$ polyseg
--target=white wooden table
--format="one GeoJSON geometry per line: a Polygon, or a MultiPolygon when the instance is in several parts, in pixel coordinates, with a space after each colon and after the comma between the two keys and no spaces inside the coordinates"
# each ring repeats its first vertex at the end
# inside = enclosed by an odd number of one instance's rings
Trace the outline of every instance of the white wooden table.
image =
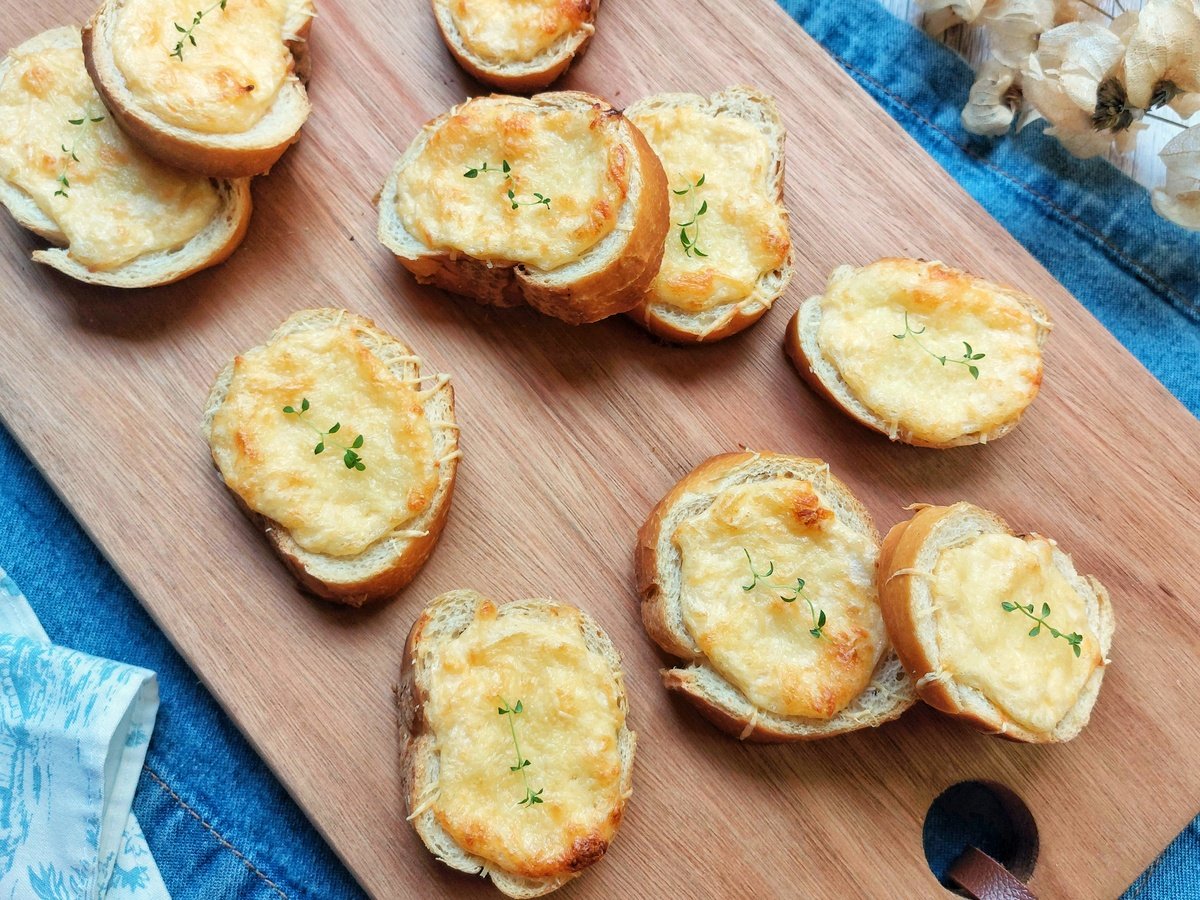
{"type": "MultiPolygon", "coordinates": [[[[1150,121],[1148,130],[1139,136],[1137,145],[1133,152],[1126,154],[1114,152],[1110,154],[1111,162],[1135,180],[1148,187],[1162,184],[1165,169],[1158,157],[1159,150],[1179,131],[1166,123],[1150,121]]],[[[950,28],[942,37],[943,42],[958,51],[976,68],[987,55],[986,37],[976,26],[950,28]]],[[[888,10],[920,27],[922,18],[921,5],[915,0],[879,0],[888,10]]],[[[1111,0],[1099,0],[1100,5],[1111,10],[1114,6],[1111,0]]],[[[965,95],[961,99],[960,107],[967,99],[965,95]]],[[[1042,127],[1037,122],[1031,128],[1042,127]]],[[[1133,5],[1126,0],[1126,7],[1133,5]]]]}

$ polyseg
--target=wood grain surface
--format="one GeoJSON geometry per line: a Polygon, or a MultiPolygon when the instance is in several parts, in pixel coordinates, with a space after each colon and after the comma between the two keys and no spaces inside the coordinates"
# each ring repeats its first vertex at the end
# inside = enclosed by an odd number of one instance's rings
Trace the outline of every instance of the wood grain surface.
{"type": "MultiPolygon", "coordinates": [[[[492,887],[436,863],[403,820],[392,695],[404,636],[423,604],[443,590],[469,585],[502,600],[544,594],[588,608],[621,648],[639,746],[633,800],[609,857],[565,890],[561,897],[910,897],[939,895],[920,848],[923,814],[941,789],[964,778],[995,779],[1027,801],[1041,829],[1041,855],[1031,884],[1044,897],[1115,897],[1200,808],[1197,528],[1200,425],[812,43],[771,0],[606,1],[593,47],[564,83],[625,104],[650,91],[717,88],[744,79],[776,94],[789,129],[787,188],[798,264],[791,290],[752,331],[716,346],[664,348],[621,317],[577,330],[526,310],[497,311],[417,287],[375,239],[374,196],[394,160],[422,122],[478,89],[452,66],[423,0],[325,2],[313,30],[313,116],[300,143],[254,188],[257,207],[248,240],[227,264],[170,288],[131,294],[84,287],[28,261],[39,241],[4,218],[0,265],[0,415],[161,625],[371,894],[381,898],[492,896],[492,887]],[[922,707],[878,731],[802,746],[746,746],[719,734],[660,688],[661,657],[640,631],[631,565],[635,530],[661,494],[703,457],[742,445],[821,457],[866,501],[882,531],[904,516],[903,503],[968,499],[1000,512],[1015,526],[1053,535],[1112,590],[1119,623],[1108,676],[1089,731],[1067,746],[1023,747],[975,734],[922,707]],[[342,304],[401,336],[455,380],[465,456],[449,527],[425,572],[396,600],[356,613],[302,596],[215,476],[198,425],[212,377],[233,354],[258,342],[295,308],[342,304]],[[1043,297],[1058,322],[1048,348],[1045,389],[1018,432],[992,445],[941,452],[895,446],[828,409],[797,380],[779,346],[787,317],[837,264],[897,254],[940,258],[1043,297]]],[[[0,46],[90,14],[85,0],[44,0],[0,16],[0,46]]]]}

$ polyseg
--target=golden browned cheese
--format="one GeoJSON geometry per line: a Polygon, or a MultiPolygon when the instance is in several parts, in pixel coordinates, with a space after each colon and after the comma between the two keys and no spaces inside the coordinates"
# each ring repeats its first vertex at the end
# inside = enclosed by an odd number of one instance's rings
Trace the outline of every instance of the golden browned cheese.
{"type": "Polygon", "coordinates": [[[94,270],[114,269],[144,254],[181,247],[208,225],[219,208],[219,195],[209,179],[175,170],[149,158],[132,146],[110,118],[85,70],[80,46],[10,54],[10,66],[0,86],[0,177],[25,192],[66,236],[72,258],[94,270]]]}
{"type": "Polygon", "coordinates": [[[885,645],[884,627],[874,584],[875,544],[842,522],[807,480],[775,479],[726,488],[707,509],[680,524],[673,537],[681,555],[682,581],[680,595],[685,626],[713,667],[758,707],[781,715],[831,719],[866,688],[885,645]],[[827,619],[819,638],[811,633],[823,611],[827,619]],[[803,579],[803,590],[797,593],[798,579],[803,579]]]}
{"type": "Polygon", "coordinates": [[[431,692],[425,710],[438,745],[439,777],[433,811],[439,824],[468,852],[497,864],[507,872],[532,877],[561,873],[596,860],[616,832],[621,801],[621,760],[617,739],[624,724],[619,685],[604,658],[586,648],[579,611],[569,607],[540,607],[535,615],[506,607],[501,615],[490,601],[481,605],[469,627],[441,649],[430,675],[431,692]],[[521,804],[528,791],[540,792],[541,803],[521,804]],[[519,701],[521,712],[502,715],[500,709],[515,709],[519,701]],[[512,768],[527,758],[530,765],[516,771],[512,768]]]}
{"type": "Polygon", "coordinates": [[[356,556],[401,529],[430,505],[438,483],[431,428],[417,386],[398,377],[345,326],[330,326],[289,334],[236,358],[229,393],[212,420],[211,441],[215,460],[227,484],[251,509],[282,525],[303,550],[338,557],[356,556]],[[366,467],[361,471],[344,466],[342,445],[349,448],[360,433],[364,440],[358,452],[366,467]],[[307,398],[310,408],[302,415],[284,413],[284,406],[299,411],[307,398]],[[313,453],[319,441],[326,445],[322,455],[313,453]],[[335,434],[322,437],[335,423],[340,426],[335,434]]]}
{"type": "Polygon", "coordinates": [[[628,189],[630,160],[620,141],[619,119],[603,110],[549,108],[521,98],[479,98],[465,103],[434,132],[421,152],[400,174],[395,205],[405,229],[428,247],[465,253],[477,259],[520,263],[547,271],[574,261],[613,231],[628,189]],[[550,199],[549,205],[537,203],[537,193],[550,199]]]}
{"type": "Polygon", "coordinates": [[[857,270],[846,268],[836,273],[823,299],[817,340],[822,353],[835,365],[853,395],[884,422],[936,442],[950,441],[965,434],[987,431],[1019,414],[1035,397],[1041,382],[1042,365],[1037,323],[1027,309],[1006,290],[940,264],[911,260],[884,260],[857,270]],[[965,360],[969,343],[972,355],[983,353],[982,359],[965,360]],[[971,365],[978,369],[978,378],[971,377],[971,365]]]}
{"type": "Polygon", "coordinates": [[[654,301],[695,313],[747,298],[762,276],[779,268],[786,259],[790,245],[785,213],[774,186],[772,148],[766,136],[752,123],[729,114],[716,115],[689,105],[646,109],[631,117],[662,161],[671,189],[672,228],[668,233],[662,266],[650,289],[654,301]],[[687,226],[686,233],[698,250],[687,251],[680,237],[681,226],[695,219],[695,226],[687,226]],[[687,191],[703,176],[703,186],[687,191]],[[707,204],[704,214],[696,215],[702,204],[707,204]]]}
{"type": "Polygon", "coordinates": [[[291,68],[291,56],[282,36],[288,0],[228,0],[224,9],[208,4],[198,9],[196,0],[127,0],[119,9],[113,40],[113,60],[139,104],[172,125],[196,131],[217,134],[243,133],[254,127],[270,109],[291,68]],[[205,13],[199,23],[192,24],[197,10],[205,13]],[[171,54],[181,41],[181,57],[171,54]]]}
{"type": "Polygon", "coordinates": [[[1036,732],[1051,732],[1074,705],[1094,669],[1102,662],[1097,639],[1087,620],[1084,601],[1052,562],[1052,545],[1043,538],[1027,540],[1004,534],[983,534],[962,545],[943,550],[935,563],[931,588],[936,620],[940,668],[958,683],[977,690],[1018,723],[1036,732]],[[1044,603],[1051,609],[1036,636],[1028,634],[1038,624],[1018,610],[1005,611],[1003,603],[1033,604],[1033,615],[1042,616],[1044,603]],[[1077,658],[1066,639],[1052,637],[1051,627],[1065,635],[1082,634],[1081,655],[1077,658]]]}
{"type": "Polygon", "coordinates": [[[549,49],[559,38],[576,30],[589,16],[590,0],[449,0],[449,12],[463,44],[472,54],[486,61],[498,63],[528,62],[549,49]]]}

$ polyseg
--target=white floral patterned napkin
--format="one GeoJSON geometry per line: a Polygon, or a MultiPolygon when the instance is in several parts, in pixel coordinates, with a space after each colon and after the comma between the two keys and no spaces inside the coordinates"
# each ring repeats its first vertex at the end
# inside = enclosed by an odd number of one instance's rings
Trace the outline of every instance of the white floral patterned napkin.
{"type": "Polygon", "coordinates": [[[93,657],[52,644],[25,597],[0,568],[0,900],[170,900],[131,806],[159,703],[156,677],[148,670],[93,657]]]}

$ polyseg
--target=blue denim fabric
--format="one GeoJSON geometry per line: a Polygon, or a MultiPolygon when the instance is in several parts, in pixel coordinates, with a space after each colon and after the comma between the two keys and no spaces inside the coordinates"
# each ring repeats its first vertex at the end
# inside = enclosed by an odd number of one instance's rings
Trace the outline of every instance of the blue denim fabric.
{"type": "Polygon", "coordinates": [[[175,900],[281,900],[285,898],[362,898],[353,880],[173,648],[7,433],[0,428],[0,563],[24,592],[52,640],[72,648],[157,671],[162,703],[133,806],[167,886],[175,900]]]}
{"type": "MultiPolygon", "coordinates": [[[[163,704],[134,807],[168,886],[176,900],[362,897],[362,893],[6,433],[0,430],[0,561],[26,593],[53,640],[78,649],[153,669],[158,673],[163,704]]],[[[1033,127],[1017,138],[994,142],[965,134],[957,118],[972,77],[959,58],[884,11],[874,0],[781,0],[782,5],[961,183],[1124,343],[1194,413],[1200,411],[1200,239],[1160,220],[1151,210],[1147,193],[1104,163],[1075,161],[1033,127]]],[[[1200,827],[1194,822],[1127,894],[1139,898],[1200,898],[1200,827]]],[[[942,843],[952,847],[957,835],[946,834],[942,843]]]]}

